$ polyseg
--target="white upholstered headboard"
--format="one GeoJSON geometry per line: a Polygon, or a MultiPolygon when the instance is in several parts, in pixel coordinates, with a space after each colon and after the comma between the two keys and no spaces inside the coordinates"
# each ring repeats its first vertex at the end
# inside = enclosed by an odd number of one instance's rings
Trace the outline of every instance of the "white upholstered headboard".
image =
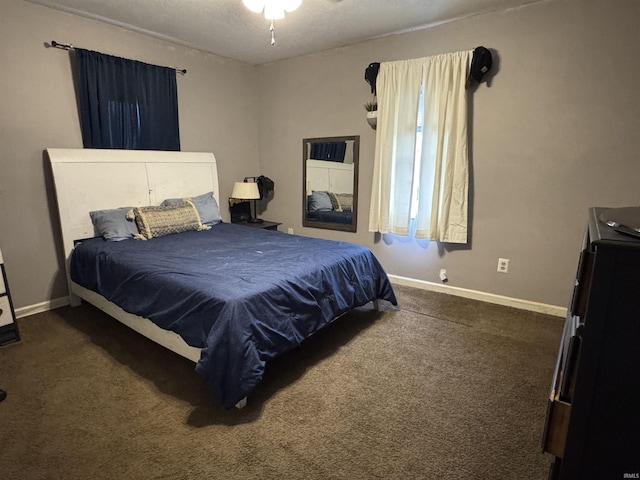
{"type": "Polygon", "coordinates": [[[216,160],[213,153],[133,150],[77,149],[63,149],[51,148],[47,150],[52,167],[68,272],[68,262],[76,240],[92,237],[96,235],[89,215],[89,211],[131,206],[159,205],[164,199],[199,195],[211,191],[220,206],[219,189],[216,160]]]}

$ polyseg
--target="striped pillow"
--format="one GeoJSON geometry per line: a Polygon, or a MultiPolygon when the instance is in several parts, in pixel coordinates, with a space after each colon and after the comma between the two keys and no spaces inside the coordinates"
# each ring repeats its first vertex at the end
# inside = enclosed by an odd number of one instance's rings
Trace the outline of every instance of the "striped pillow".
{"type": "Polygon", "coordinates": [[[329,192],[329,194],[334,210],[339,212],[346,211],[352,211],[353,205],[353,195],[345,193],[335,193],[329,192]]]}
{"type": "Polygon", "coordinates": [[[194,204],[189,199],[175,204],[167,206],[157,206],[137,207],[132,209],[127,215],[134,218],[140,233],[133,238],[145,240],[155,237],[195,230],[207,230],[211,227],[202,224],[200,218],[198,211],[194,204]]]}

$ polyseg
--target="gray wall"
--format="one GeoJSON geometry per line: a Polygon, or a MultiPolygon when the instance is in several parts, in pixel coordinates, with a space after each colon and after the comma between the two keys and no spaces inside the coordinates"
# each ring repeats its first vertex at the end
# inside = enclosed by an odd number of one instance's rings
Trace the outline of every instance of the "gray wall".
{"type": "MultiPolygon", "coordinates": [[[[43,150],[49,147],[82,148],[82,143],[68,52],[45,47],[44,43],[52,40],[115,55],[161,65],[177,66],[189,70],[186,76],[178,75],[179,115],[182,151],[213,151],[218,159],[221,196],[224,200],[230,195],[233,183],[258,169],[257,120],[256,116],[257,90],[255,67],[165,42],[119,28],[17,0],[1,0],[0,27],[0,63],[2,70],[0,77],[0,242],[14,303],[17,308],[67,296],[57,215],[51,183],[43,162],[43,150]]],[[[228,207],[221,210],[227,215],[228,207]]]]}
{"type": "Polygon", "coordinates": [[[637,88],[640,71],[638,57],[640,2],[629,0],[556,0],[498,13],[487,14],[420,31],[403,34],[259,67],[260,89],[260,168],[276,182],[276,194],[262,217],[283,222],[299,234],[351,241],[371,247],[390,274],[436,282],[441,268],[448,269],[449,285],[563,307],[568,303],[588,206],[624,206],[640,204],[639,122],[640,98],[637,88]],[[369,98],[369,88],[362,76],[369,62],[412,58],[472,48],[481,44],[496,51],[495,73],[489,84],[482,84],[471,97],[471,243],[464,249],[390,236],[380,238],[367,230],[376,133],[367,126],[363,105],[369,98]],[[302,192],[302,138],[360,134],[361,140],[358,229],[357,234],[302,228],[301,200],[302,192]],[[508,275],[496,272],[498,256],[511,259],[508,275]]]}
{"type": "Polygon", "coordinates": [[[607,0],[555,0],[500,13],[494,13],[321,53],[254,67],[17,0],[3,0],[0,21],[0,242],[16,307],[30,306],[66,295],[57,220],[51,183],[44,168],[42,150],[48,147],[82,147],[68,53],[44,47],[44,42],[54,40],[142,61],[188,68],[189,74],[178,77],[182,150],[213,151],[218,159],[222,198],[229,196],[233,183],[246,175],[265,174],[276,182],[275,196],[261,216],[278,221],[304,235],[352,241],[371,247],[389,273],[437,283],[440,268],[448,269],[449,285],[566,307],[588,206],[623,206],[640,204],[636,181],[640,176],[638,121],[640,97],[635,88],[640,74],[637,54],[640,1],[616,0],[614,11],[607,0]],[[363,105],[369,98],[369,88],[362,76],[369,62],[412,58],[472,48],[480,44],[495,49],[497,62],[493,78],[474,92],[471,104],[472,212],[470,246],[452,249],[429,242],[377,236],[367,231],[375,133],[366,123],[363,105]],[[360,134],[361,140],[358,232],[354,234],[301,228],[302,168],[302,138],[360,134]],[[496,273],[497,257],[511,258],[510,274],[496,273]]]}

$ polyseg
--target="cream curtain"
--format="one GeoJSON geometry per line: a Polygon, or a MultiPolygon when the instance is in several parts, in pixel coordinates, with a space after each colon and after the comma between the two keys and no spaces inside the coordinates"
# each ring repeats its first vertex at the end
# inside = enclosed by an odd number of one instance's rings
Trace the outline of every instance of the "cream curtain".
{"type": "Polygon", "coordinates": [[[377,82],[378,114],[369,231],[409,236],[411,232],[412,193],[417,186],[418,204],[415,219],[415,237],[450,243],[467,243],[468,185],[467,105],[465,85],[473,52],[465,51],[409,60],[381,63],[377,82]],[[423,135],[418,134],[419,111],[423,112],[423,135]],[[416,142],[420,137],[422,142],[418,149],[420,155],[416,158],[416,142]]]}

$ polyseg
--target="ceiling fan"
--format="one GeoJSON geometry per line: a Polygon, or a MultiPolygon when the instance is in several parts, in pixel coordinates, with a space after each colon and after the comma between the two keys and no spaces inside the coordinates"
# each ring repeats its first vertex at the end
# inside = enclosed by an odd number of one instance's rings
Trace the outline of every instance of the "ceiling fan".
{"type": "MultiPolygon", "coordinates": [[[[271,45],[275,45],[275,33],[274,20],[285,19],[285,12],[293,12],[302,4],[302,0],[242,0],[242,3],[250,10],[256,13],[260,13],[264,12],[264,18],[271,21],[269,29],[271,33],[271,45]]],[[[334,3],[340,2],[343,0],[327,0],[334,3]]]]}

